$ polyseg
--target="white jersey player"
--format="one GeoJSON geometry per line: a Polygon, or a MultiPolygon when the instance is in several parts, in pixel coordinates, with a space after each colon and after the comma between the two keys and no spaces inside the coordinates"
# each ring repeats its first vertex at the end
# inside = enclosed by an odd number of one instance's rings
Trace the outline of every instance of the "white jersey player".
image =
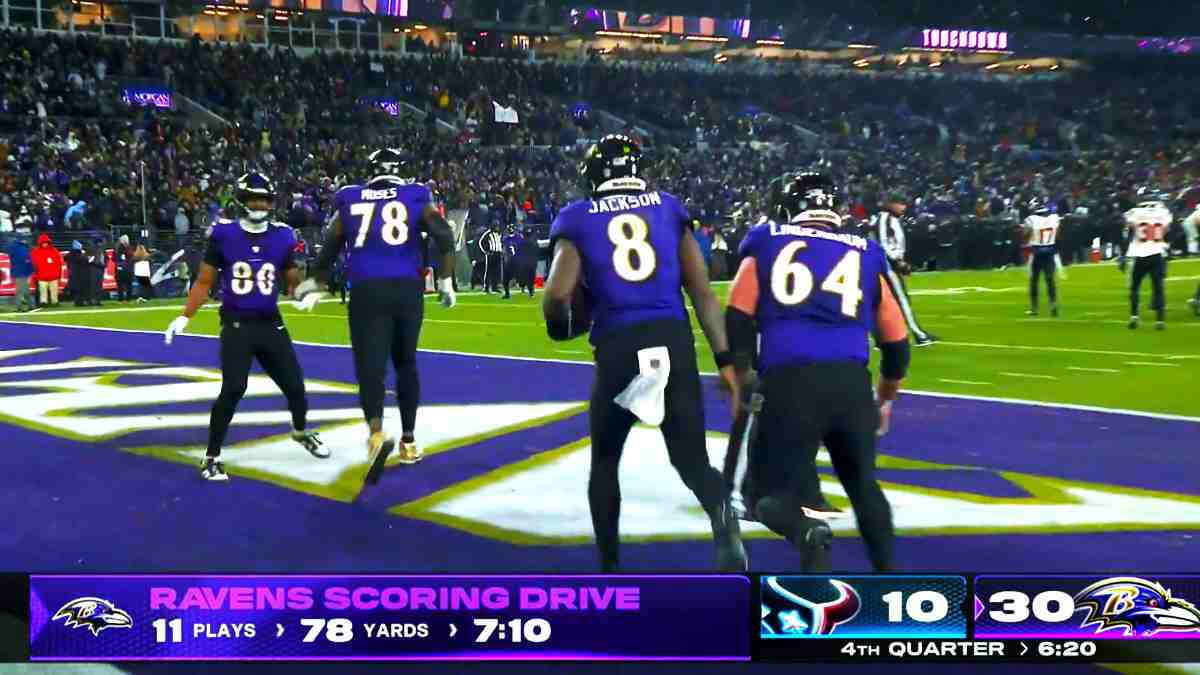
{"type": "Polygon", "coordinates": [[[1165,330],[1165,309],[1164,282],[1167,251],[1166,235],[1174,218],[1162,197],[1146,188],[1141,188],[1138,193],[1140,201],[1138,205],[1126,212],[1124,217],[1129,233],[1130,242],[1125,257],[1134,259],[1130,290],[1131,316],[1128,328],[1135,329],[1139,324],[1139,293],[1142,280],[1148,275],[1151,279],[1153,294],[1152,306],[1156,313],[1156,330],[1165,330]]]}
{"type": "Polygon", "coordinates": [[[1057,237],[1061,223],[1060,216],[1050,213],[1045,203],[1040,198],[1033,198],[1029,204],[1030,215],[1025,219],[1023,225],[1028,237],[1028,243],[1032,248],[1030,263],[1030,310],[1026,313],[1036,317],[1039,307],[1039,278],[1044,276],[1047,289],[1051,315],[1057,317],[1059,313],[1055,280],[1055,272],[1058,264],[1057,237]]]}

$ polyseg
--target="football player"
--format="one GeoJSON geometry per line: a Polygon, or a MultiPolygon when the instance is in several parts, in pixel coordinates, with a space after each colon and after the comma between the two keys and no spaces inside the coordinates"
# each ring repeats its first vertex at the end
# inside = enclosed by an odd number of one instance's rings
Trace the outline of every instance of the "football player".
{"type": "Polygon", "coordinates": [[[602,570],[618,571],[620,492],[617,469],[629,431],[637,419],[660,426],[672,464],[708,514],[717,551],[719,569],[744,572],[747,564],[736,517],[730,507],[728,490],[720,474],[708,462],[703,401],[693,336],[681,289],[687,290],[724,380],[737,402],[737,387],[718,301],[709,287],[706,265],[691,229],[691,219],[680,200],[667,193],[649,189],[639,173],[641,152],[635,141],[620,135],[607,135],[589,149],[579,169],[592,196],[565,208],[551,226],[553,255],[543,308],[550,338],[565,341],[590,330],[597,368],[590,407],[591,462],[588,495],[602,570]],[[586,294],[594,321],[584,320],[576,293],[586,294]]]}
{"type": "Polygon", "coordinates": [[[1146,276],[1150,277],[1152,288],[1152,307],[1156,313],[1156,330],[1165,330],[1165,306],[1164,283],[1167,251],[1166,235],[1173,219],[1162,195],[1147,187],[1143,187],[1138,190],[1139,203],[1123,215],[1128,229],[1130,242],[1125,256],[1121,259],[1120,268],[1124,272],[1127,258],[1134,258],[1130,288],[1131,317],[1128,325],[1131,330],[1139,326],[1140,287],[1146,276]]]}
{"type": "Polygon", "coordinates": [[[872,563],[877,572],[891,569],[894,534],[890,506],[875,477],[876,436],[887,431],[891,408],[908,368],[910,349],[904,317],[886,279],[889,263],[880,244],[858,235],[840,232],[839,195],[834,182],[824,174],[808,172],[786,177],[771,190],[776,219],[750,230],[741,246],[743,260],[732,286],[725,320],[739,376],[746,379],[756,346],[761,410],[749,462],[757,499],[747,505],[760,522],[784,536],[801,552],[804,571],[829,570],[832,529],[808,507],[821,491],[814,464],[820,445],[827,447],[835,470],[851,502],[872,563]],[[872,392],[868,336],[873,333],[882,355],[881,377],[872,392]]]}
{"type": "Polygon", "coordinates": [[[229,480],[219,456],[234,412],[245,392],[252,364],[256,359],[286,397],[292,417],[292,438],[315,457],[326,458],[331,454],[314,432],[306,430],[307,400],[303,374],[290,337],[277,307],[282,281],[290,292],[302,281],[294,256],[296,233],[286,225],[268,220],[276,193],[269,179],[258,172],[243,175],[237,182],[237,199],[245,214],[236,220],[218,220],[211,229],[204,259],[182,314],[171,322],[164,335],[167,344],[184,331],[191,318],[208,299],[210,291],[219,278],[222,292],[220,347],[222,386],[211,412],[207,452],[201,468],[201,477],[213,481],[229,480]]]}
{"type": "Polygon", "coordinates": [[[1044,276],[1052,316],[1057,317],[1059,313],[1055,275],[1057,264],[1057,251],[1056,240],[1061,221],[1059,215],[1051,213],[1043,199],[1035,197],[1028,204],[1029,214],[1023,224],[1028,243],[1032,248],[1030,263],[1030,309],[1026,314],[1037,317],[1039,310],[1039,278],[1044,276]]]}
{"type": "MultiPolygon", "coordinates": [[[[413,178],[414,171],[398,149],[375,150],[368,158],[375,176],[362,185],[347,185],[335,194],[336,211],[325,232],[325,242],[316,265],[319,279],[327,279],[338,255],[345,251],[344,274],[351,287],[348,316],[360,402],[368,427],[366,483],[377,483],[396,442],[382,427],[388,358],[396,370],[396,389],[402,428],[399,462],[412,465],[424,457],[414,438],[420,390],[416,351],[424,314],[425,265],[423,235],[429,235],[441,254],[437,284],[442,307],[453,307],[454,235],[448,223],[435,206],[431,190],[413,178]]],[[[315,280],[309,280],[296,292],[302,303],[315,303],[319,286],[315,280]]]]}
{"type": "MultiPolygon", "coordinates": [[[[1188,255],[1195,255],[1200,253],[1200,204],[1198,204],[1195,209],[1188,217],[1183,220],[1182,225],[1185,231],[1186,241],[1186,249],[1188,255]]],[[[1200,284],[1198,284],[1197,289],[1193,298],[1189,300],[1195,315],[1200,316],[1200,284]]]]}

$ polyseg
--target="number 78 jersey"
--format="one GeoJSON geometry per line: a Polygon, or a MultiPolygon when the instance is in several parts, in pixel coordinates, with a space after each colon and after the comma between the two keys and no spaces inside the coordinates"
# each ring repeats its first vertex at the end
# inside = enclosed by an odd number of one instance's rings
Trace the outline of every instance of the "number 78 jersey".
{"type": "Polygon", "coordinates": [[[424,210],[433,200],[428,186],[381,177],[365,185],[350,185],[339,190],[335,196],[337,215],[342,225],[346,250],[346,277],[352,284],[373,279],[423,279],[425,266],[422,235],[424,210]]]}
{"type": "Polygon", "coordinates": [[[758,295],[755,313],[761,338],[759,368],[763,373],[775,366],[843,361],[869,362],[869,335],[874,331],[878,308],[882,298],[882,275],[888,271],[884,250],[875,242],[860,236],[801,224],[780,224],[769,221],[752,229],[742,241],[741,256],[754,258],[758,295]]]}

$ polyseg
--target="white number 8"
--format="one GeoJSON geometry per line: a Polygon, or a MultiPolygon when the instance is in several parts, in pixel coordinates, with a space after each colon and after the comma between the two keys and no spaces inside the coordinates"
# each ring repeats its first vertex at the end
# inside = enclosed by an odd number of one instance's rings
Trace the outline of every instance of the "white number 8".
{"type": "Polygon", "coordinates": [[[613,255],[614,270],[622,279],[633,282],[645,281],[654,273],[656,265],[656,257],[654,249],[647,240],[649,234],[647,221],[634,214],[629,213],[616,216],[609,222],[608,235],[615,248],[613,255]],[[634,254],[637,258],[635,265],[634,254]]]}
{"type": "Polygon", "coordinates": [[[232,276],[231,289],[235,295],[246,295],[252,292],[257,281],[258,290],[264,295],[271,295],[275,287],[276,275],[276,270],[274,265],[270,263],[265,263],[259,268],[256,278],[249,263],[241,260],[233,264],[231,270],[232,276]]]}

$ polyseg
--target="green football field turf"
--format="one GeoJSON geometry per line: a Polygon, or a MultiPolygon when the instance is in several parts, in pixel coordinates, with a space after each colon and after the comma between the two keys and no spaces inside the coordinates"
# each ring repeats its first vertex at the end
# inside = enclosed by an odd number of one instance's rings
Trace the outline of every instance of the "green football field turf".
{"type": "MultiPolygon", "coordinates": [[[[1200,322],[1186,302],[1200,280],[1200,259],[1171,261],[1167,283],[1167,331],[1155,332],[1147,282],[1143,289],[1142,327],[1128,330],[1127,277],[1110,264],[1073,266],[1060,283],[1061,318],[1049,318],[1044,298],[1041,317],[1025,317],[1028,302],[1026,269],[922,273],[910,278],[913,304],[924,327],[943,338],[938,345],[915,350],[907,389],[1032,400],[1200,416],[1200,397],[1195,394],[1200,364],[1200,322]]],[[[571,360],[590,360],[591,352],[585,338],[558,344],[547,339],[540,315],[541,293],[533,299],[515,294],[511,300],[479,294],[462,293],[457,307],[445,311],[429,296],[421,346],[427,349],[571,360]]],[[[82,309],[66,306],[25,315],[5,313],[3,319],[74,325],[162,331],[179,310],[180,299],[146,305],[107,303],[102,309],[82,309]]],[[[284,302],[284,315],[294,339],[317,343],[348,344],[345,307],[335,300],[325,300],[312,315],[300,313],[284,302]]],[[[201,311],[189,326],[189,332],[214,334],[219,324],[214,305],[201,311]]],[[[697,328],[702,370],[713,371],[710,351],[697,328]]],[[[716,285],[723,298],[726,285],[716,285]]]]}

